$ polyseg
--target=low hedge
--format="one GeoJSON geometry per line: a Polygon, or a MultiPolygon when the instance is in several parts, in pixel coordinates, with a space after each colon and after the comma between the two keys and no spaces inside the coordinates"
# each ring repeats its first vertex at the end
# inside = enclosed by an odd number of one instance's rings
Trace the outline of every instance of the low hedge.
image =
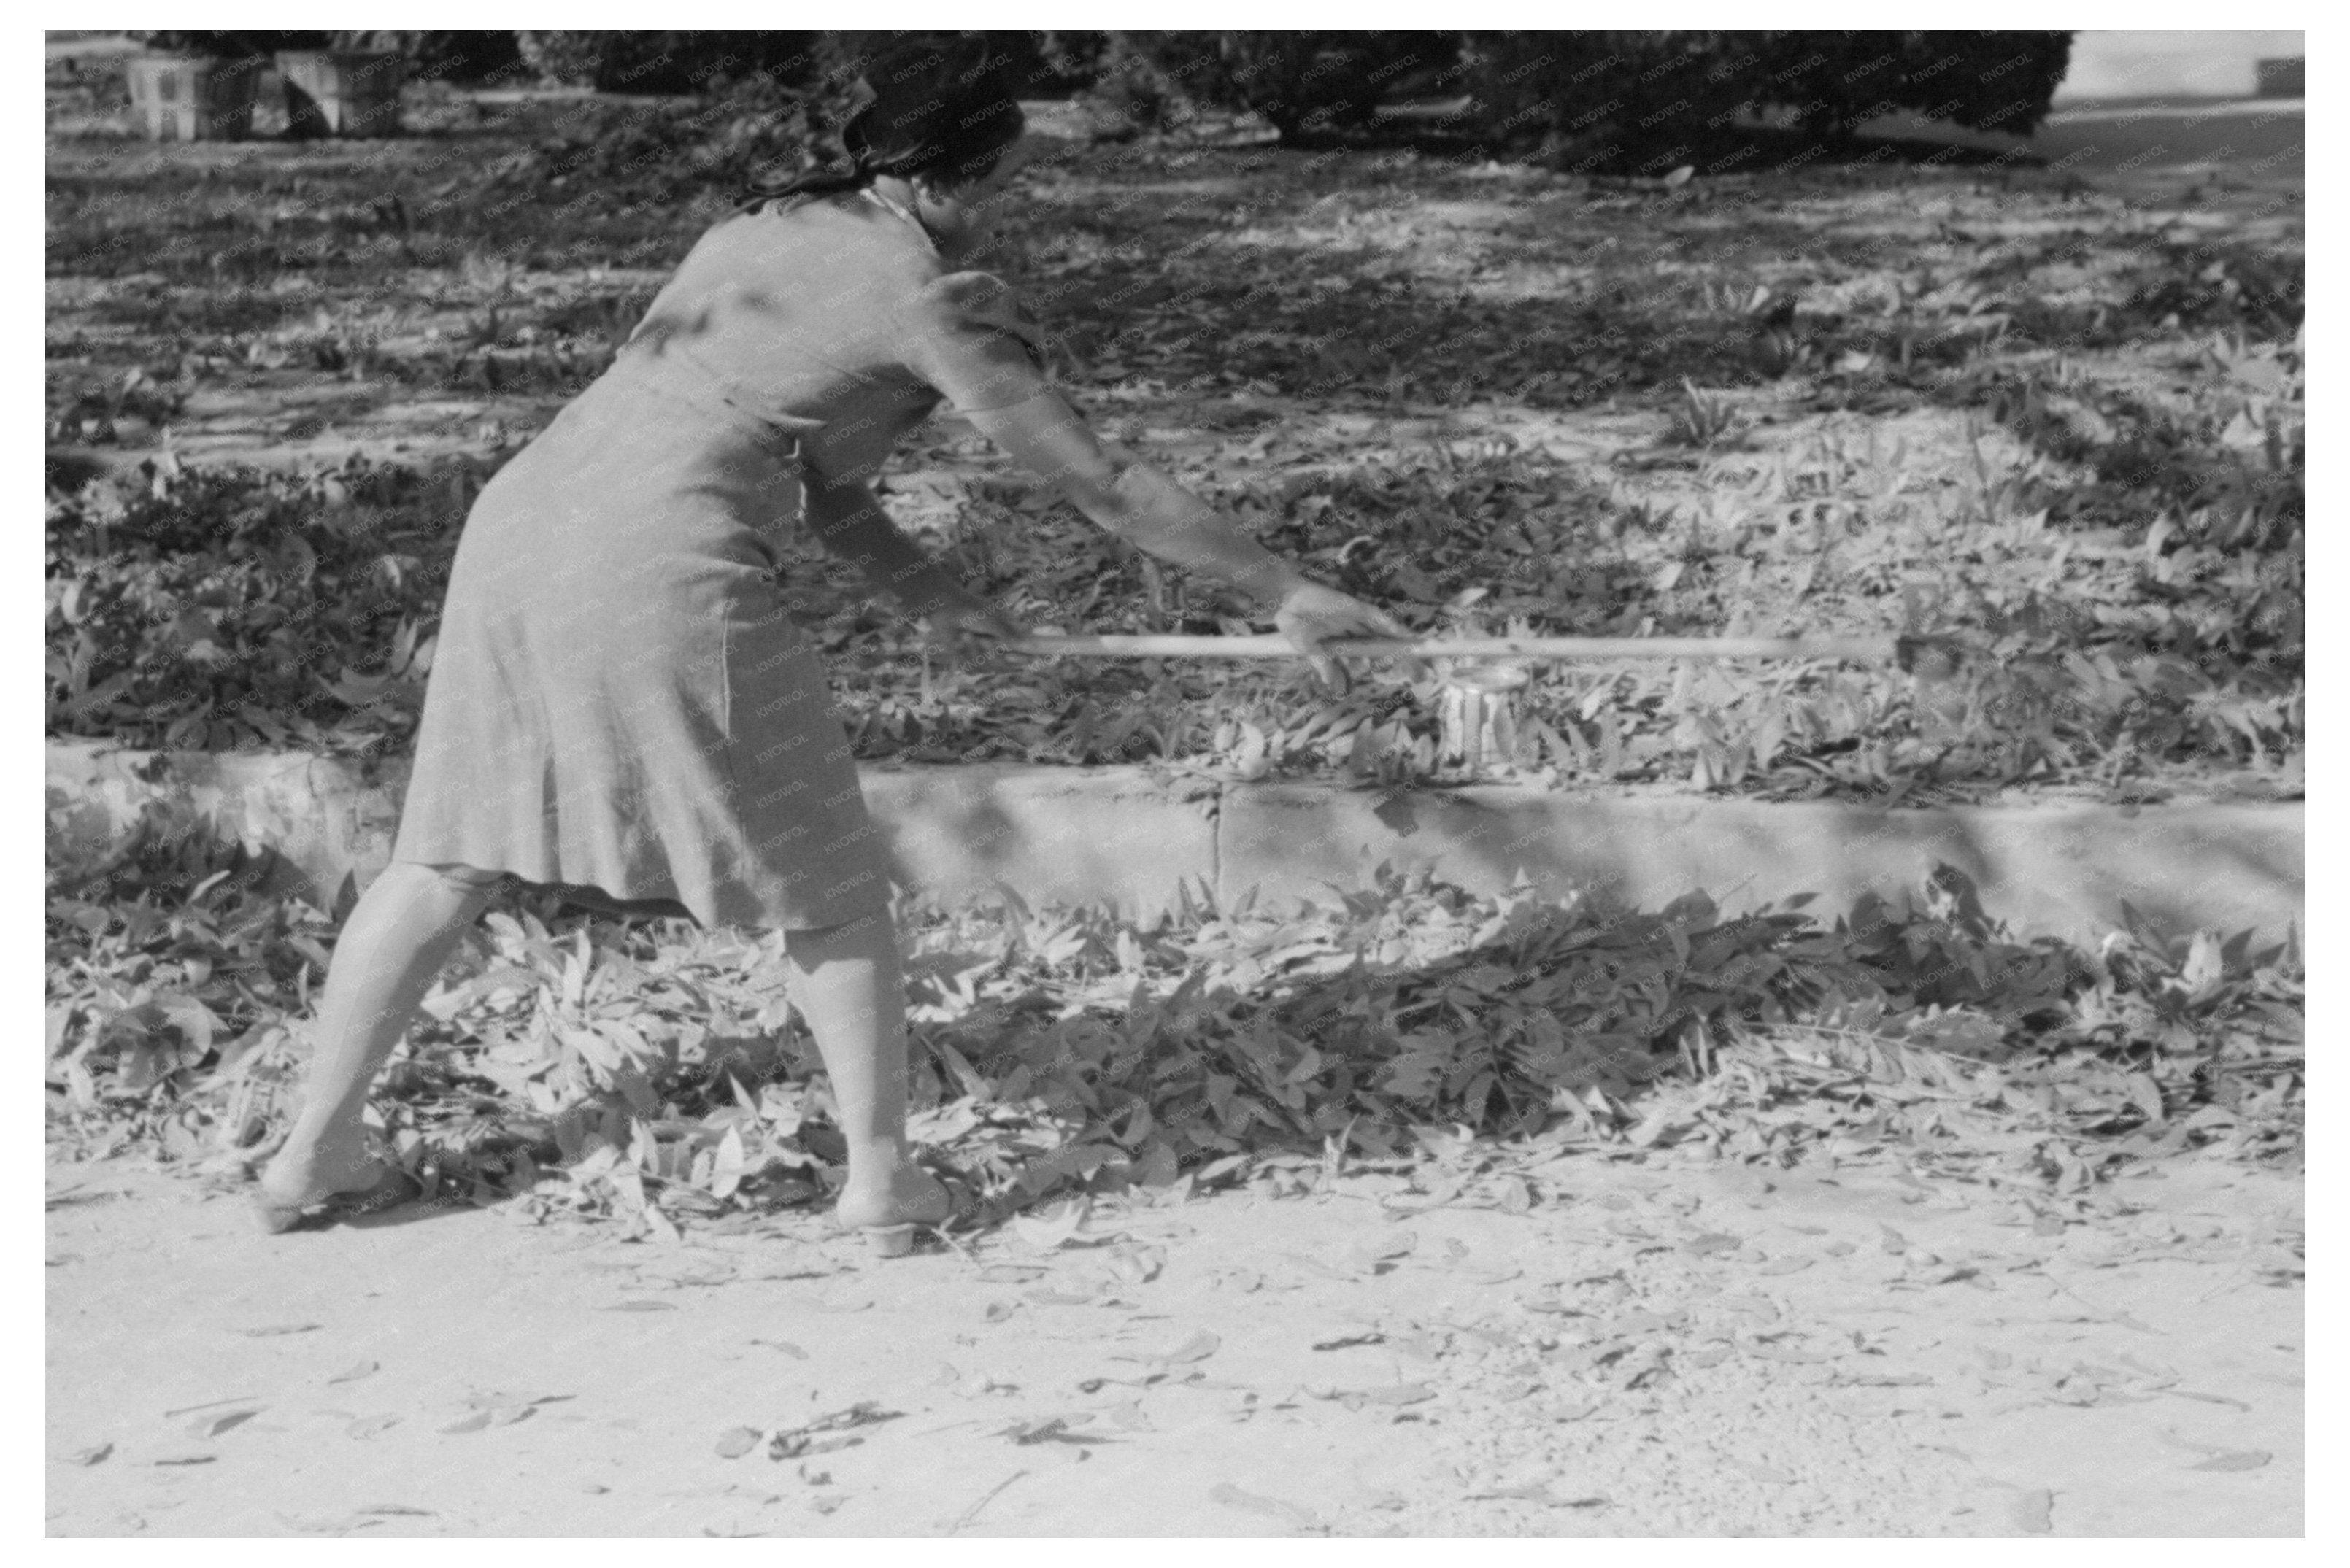
{"type": "Polygon", "coordinates": [[[1285,140],[1368,128],[1378,106],[1409,98],[1467,98],[1445,125],[1450,131],[1496,148],[1582,156],[1594,165],[1628,155],[1688,150],[1692,136],[1724,133],[1747,111],[1789,110],[1806,131],[1835,141],[1882,113],[1906,109],[1976,130],[2028,133],[2041,124],[2069,61],[2071,33],[2053,31],[1795,31],[1582,30],[1485,32],[1330,31],[1136,32],[1118,36],[1193,102],[1261,114],[1285,140]]]}
{"type": "Polygon", "coordinates": [[[1583,31],[1465,35],[1466,78],[1476,103],[1466,117],[1476,134],[1514,144],[1542,143],[1553,155],[1597,160],[1638,151],[1660,156],[1709,133],[1719,136],[1744,113],[1789,110],[1804,130],[1831,141],[1847,139],[1860,125],[1883,114],[1908,110],[1975,130],[2028,134],[2043,122],[2069,61],[2071,33],[2049,31],[1583,31]]]}
{"type": "MultiPolygon", "coordinates": [[[[1378,107],[1409,99],[1467,97],[1447,128],[1479,142],[1590,160],[1665,152],[1725,129],[1744,110],[1791,110],[1805,130],[1835,140],[1879,113],[1907,109],[1977,130],[2030,132],[2043,119],[2069,61],[2071,33],[2048,30],[1575,30],[1500,32],[1425,30],[1002,31],[987,36],[1028,67],[1029,96],[1055,97],[1091,87],[1152,119],[1178,104],[1255,112],[1287,140],[1368,130],[1378,107]]],[[[406,31],[366,36],[370,46],[402,48],[427,72],[465,78],[523,69],[545,81],[624,93],[697,93],[754,75],[803,88],[849,80],[859,59],[888,42],[925,36],[897,31],[644,30],[406,31]]],[[[158,47],[234,55],[328,47],[354,36],[323,31],[135,33],[158,47]]]]}

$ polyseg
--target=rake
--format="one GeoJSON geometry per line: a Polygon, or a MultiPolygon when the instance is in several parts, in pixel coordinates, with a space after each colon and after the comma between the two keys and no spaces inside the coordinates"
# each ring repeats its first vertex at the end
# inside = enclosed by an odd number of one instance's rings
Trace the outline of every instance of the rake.
{"type": "MultiPolygon", "coordinates": [[[[1482,637],[1443,639],[1359,639],[1325,642],[1322,652],[1347,657],[1383,657],[1432,661],[1443,684],[1439,756],[1458,761],[1471,775],[1482,771],[1487,756],[1511,756],[1515,751],[1516,714],[1513,693],[1528,684],[1534,663],[1655,659],[1764,659],[1890,665],[1932,681],[1953,674],[1965,651],[1947,637],[1884,634],[1855,637],[1482,637]]],[[[1235,636],[1177,634],[1087,635],[1037,633],[999,645],[1014,651],[1037,655],[1112,658],[1295,659],[1302,656],[1286,637],[1277,634],[1235,636]]]]}

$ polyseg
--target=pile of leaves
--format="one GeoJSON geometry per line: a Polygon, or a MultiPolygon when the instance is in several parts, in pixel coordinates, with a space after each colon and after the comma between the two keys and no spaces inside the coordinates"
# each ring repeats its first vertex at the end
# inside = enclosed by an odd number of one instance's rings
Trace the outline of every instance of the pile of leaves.
{"type": "MultiPolygon", "coordinates": [[[[1605,911],[1516,889],[1492,898],[1382,867],[1369,888],[1284,912],[1195,898],[1144,924],[1097,909],[1030,910],[1018,902],[908,922],[916,1138],[1015,1205],[1067,1187],[1233,1180],[1271,1161],[1398,1158],[1441,1130],[1649,1148],[1681,1144],[1764,1166],[1880,1154],[2033,1185],[2084,1185],[2114,1160],[2214,1145],[2245,1158],[2298,1159],[2304,1108],[2299,946],[2133,926],[2093,950],[2011,936],[1987,919],[1967,879],[1946,866],[1901,907],[1871,897],[1833,921],[1792,908],[1727,917],[1699,893],[1654,913],[1605,911]]],[[[841,1148],[815,1051],[786,1001],[779,936],[598,920],[526,891],[491,911],[442,977],[377,1095],[386,1134],[409,1167],[455,1193],[634,1215],[639,1224],[813,1200],[837,1184],[841,1148]]],[[[271,864],[158,827],[99,866],[52,870],[47,898],[46,1077],[52,1142],[86,1154],[148,1142],[178,1158],[240,1162],[284,1125],[311,997],[323,978],[339,914],[270,895],[271,864]]]]}
{"type": "Polygon", "coordinates": [[[301,476],[182,467],[168,457],[144,464],[135,482],[93,479],[70,493],[51,490],[47,515],[46,726],[51,735],[108,737],[161,747],[230,751],[262,746],[360,753],[411,732],[421,708],[456,535],[474,490],[462,469],[433,476],[401,467],[361,464],[301,476]]]}
{"type": "MultiPolygon", "coordinates": [[[[2298,482],[2230,493],[2215,469],[2131,549],[2076,553],[2048,509],[1990,474],[1962,512],[1856,499],[1888,470],[1834,462],[1780,472],[1777,494],[1720,489],[1701,504],[1663,510],[1635,502],[1546,454],[1500,448],[1481,457],[1439,448],[1388,462],[1201,484],[1274,548],[1431,635],[1695,635],[1836,630],[1951,633],[1973,656],[1926,682],[1889,669],[1652,663],[1539,666],[1519,698],[1514,741],[1485,774],[1560,784],[1662,780],[1796,798],[1835,793],[1884,798],[2033,782],[2116,786],[2126,775],[2185,763],[2296,770],[2303,732],[2303,537],[2298,482]],[[1917,567],[1930,558],[1950,562],[1930,583],[1917,567]]],[[[50,494],[48,512],[48,732],[147,745],[376,753],[404,746],[420,707],[450,561],[475,475],[461,468],[432,473],[355,460],[317,476],[153,465],[50,494]]],[[[913,627],[877,602],[856,573],[795,536],[782,552],[790,602],[829,658],[857,754],[919,762],[1168,763],[1258,777],[1310,773],[1391,784],[1465,777],[1442,750],[1442,677],[1378,667],[1344,696],[1316,691],[1295,666],[1196,661],[1044,661],[1014,655],[954,672],[927,663],[913,627]]],[[[1081,631],[1263,630],[1239,595],[1180,580],[1037,492],[983,479],[953,496],[928,540],[970,586],[1031,624],[1081,631]]],[[[2055,393],[2020,390],[2018,421],[2053,422],[2055,393]]],[[[2272,400],[2262,433],[2283,429],[2272,400]]]]}
{"type": "Polygon", "coordinates": [[[2002,174],[1993,182],[1829,168],[1708,176],[1679,185],[1544,180],[1406,153],[1286,153],[1151,141],[1090,151],[1036,176],[1000,223],[1002,258],[1088,379],[1337,401],[1353,408],[1456,407],[1490,400],[1535,409],[1586,409],[1615,398],[1672,403],[1687,379],[1702,388],[1770,388],[1809,407],[1877,411],[1962,398],[1985,362],[2160,348],[2185,336],[2223,331],[2264,345],[2290,342],[2305,309],[2305,261],[2297,245],[2248,238],[2182,243],[2174,233],[2046,176],[2002,174]]]}

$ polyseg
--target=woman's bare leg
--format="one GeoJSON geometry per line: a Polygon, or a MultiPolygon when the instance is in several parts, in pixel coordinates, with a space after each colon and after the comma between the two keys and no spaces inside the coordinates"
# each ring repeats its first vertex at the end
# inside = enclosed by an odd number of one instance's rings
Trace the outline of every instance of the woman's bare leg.
{"type": "Polygon", "coordinates": [[[339,933],[312,1031],[314,1047],[303,1102],[284,1145],[261,1176],[262,1188],[273,1202],[301,1205],[368,1185],[375,1175],[361,1122],[369,1085],[403,1034],[421,1001],[463,935],[485,909],[498,876],[467,867],[393,863],[367,888],[339,933]]]}
{"type": "Polygon", "coordinates": [[[891,917],[884,910],[841,925],[784,933],[795,1003],[809,1025],[828,1073],[847,1150],[848,1171],[837,1212],[845,1225],[943,1220],[951,1206],[945,1189],[912,1162],[905,1136],[909,1070],[904,998],[897,935],[891,917]]]}

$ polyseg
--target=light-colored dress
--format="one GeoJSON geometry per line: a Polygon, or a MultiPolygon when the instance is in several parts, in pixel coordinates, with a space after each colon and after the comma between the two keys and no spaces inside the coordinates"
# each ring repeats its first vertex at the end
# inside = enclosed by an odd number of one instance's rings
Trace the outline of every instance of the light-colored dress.
{"type": "Polygon", "coordinates": [[[897,440],[946,400],[965,411],[1014,404],[1044,389],[1039,331],[1007,287],[985,273],[950,272],[912,215],[868,192],[772,205],[718,223],[698,242],[608,370],[487,483],[469,514],[454,558],[393,859],[425,864],[461,863],[562,888],[591,906],[683,909],[702,923],[803,929],[835,925],[887,906],[891,863],[869,819],[816,649],[789,613],[795,585],[780,576],[776,544],[800,518],[804,450],[833,474],[874,471],[897,440]]]}

